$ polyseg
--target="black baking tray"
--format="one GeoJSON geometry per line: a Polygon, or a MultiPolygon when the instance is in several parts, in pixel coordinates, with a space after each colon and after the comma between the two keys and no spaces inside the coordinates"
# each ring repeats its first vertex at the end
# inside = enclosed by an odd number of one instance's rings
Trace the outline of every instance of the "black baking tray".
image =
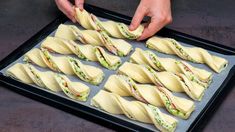
{"type": "MultiPolygon", "coordinates": [[[[35,89],[28,85],[15,80],[5,76],[1,72],[0,76],[0,80],[1,84],[12,90],[17,92],[26,96],[50,105],[63,110],[84,118],[114,129],[126,129],[136,131],[146,131],[146,129],[142,127],[129,122],[124,121],[96,110],[90,108],[75,102],[66,99],[56,95],[39,89],[35,89]]],[[[13,62],[23,55],[30,49],[34,47],[35,45],[46,37],[53,31],[57,28],[59,24],[60,24],[65,22],[69,20],[62,14],[60,17],[56,19],[23,44],[14,51],[0,62],[0,70],[6,67],[13,62]]],[[[216,52],[228,55],[235,55],[235,49],[228,47],[209,41],[192,36],[172,30],[173,29],[164,28],[156,34],[164,37],[169,37],[185,43],[189,43],[192,45],[200,47],[216,52]]],[[[233,66],[224,82],[213,96],[209,101],[206,106],[199,115],[189,128],[188,131],[195,131],[204,126],[205,126],[204,119],[212,115],[212,113],[219,102],[218,101],[224,97],[234,84],[231,80],[235,78],[235,67],[233,66]]],[[[85,9],[90,12],[100,17],[101,17],[121,22],[128,24],[131,22],[131,17],[130,17],[100,8],[91,5],[85,4],[85,9]]]]}

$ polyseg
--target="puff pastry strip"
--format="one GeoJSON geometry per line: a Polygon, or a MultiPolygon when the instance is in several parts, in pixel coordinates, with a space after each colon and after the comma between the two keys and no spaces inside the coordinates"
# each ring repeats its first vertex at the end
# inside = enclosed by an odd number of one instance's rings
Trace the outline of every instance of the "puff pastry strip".
{"type": "Polygon", "coordinates": [[[212,79],[212,73],[202,69],[197,68],[192,66],[186,62],[170,58],[163,58],[159,57],[155,54],[152,52],[148,50],[145,51],[139,48],[136,48],[134,53],[132,54],[130,58],[130,62],[136,63],[139,64],[145,64],[151,67],[157,71],[167,71],[175,73],[181,73],[185,75],[192,81],[196,82],[206,88],[207,88],[210,83],[212,79]]]}
{"type": "Polygon", "coordinates": [[[85,10],[81,11],[79,8],[75,8],[76,15],[75,16],[76,19],[80,25],[86,29],[95,30],[100,30],[104,31],[110,36],[117,38],[138,39],[136,38],[140,37],[144,29],[144,26],[142,25],[139,26],[136,30],[132,31],[130,31],[127,25],[123,23],[111,21],[101,21],[94,15],[89,13],[85,10]]]}
{"type": "Polygon", "coordinates": [[[111,75],[108,79],[104,86],[105,89],[113,93],[115,93],[121,96],[132,96],[138,100],[142,102],[156,106],[160,106],[160,107],[164,106],[170,113],[181,118],[186,119],[190,116],[195,107],[193,101],[183,98],[175,96],[165,88],[163,87],[159,87],[150,85],[142,84],[136,84],[130,77],[123,75],[111,75]]]}
{"type": "Polygon", "coordinates": [[[42,48],[46,49],[52,52],[55,52],[61,54],[76,54],[80,59],[92,61],[97,61],[103,66],[111,70],[115,70],[121,63],[121,59],[117,56],[112,55],[107,53],[102,47],[89,45],[80,45],[75,42],[72,40],[67,40],[60,38],[50,37],[48,37],[42,42],[41,47],[42,48]]]}
{"type": "Polygon", "coordinates": [[[24,61],[29,62],[31,62],[41,67],[47,67],[54,71],[61,72],[68,75],[76,75],[82,80],[88,82],[92,84],[97,85],[103,80],[104,74],[102,70],[93,66],[83,64],[77,59],[71,57],[61,56],[54,56],[49,53],[48,50],[44,49],[40,50],[41,49],[34,48],[25,54],[25,56],[24,61]]]}
{"type": "Polygon", "coordinates": [[[81,42],[85,44],[90,44],[96,46],[103,46],[105,47],[112,53],[119,56],[124,56],[128,55],[131,50],[132,50],[132,46],[127,42],[121,39],[118,39],[110,38],[105,32],[101,31],[100,32],[93,30],[81,30],[76,27],[77,26],[71,25],[67,25],[61,24],[58,28],[55,34],[56,37],[67,39],[71,39],[71,37],[73,41],[75,37],[77,39],[81,42]]]}
{"type": "Polygon", "coordinates": [[[157,51],[168,54],[173,54],[178,56],[183,59],[191,61],[197,63],[202,63],[207,65],[212,69],[218,73],[222,71],[228,64],[228,62],[226,59],[216,56],[212,55],[209,53],[204,49],[196,47],[187,47],[183,46],[178,42],[176,40],[169,38],[165,38],[153,37],[149,39],[148,40],[145,45],[151,49],[157,50],[157,51]]]}
{"type": "Polygon", "coordinates": [[[116,94],[107,92],[102,90],[101,90],[92,98],[91,103],[91,105],[99,108],[109,113],[114,114],[123,114],[129,118],[133,120],[139,121],[145,123],[154,124],[156,128],[157,128],[161,131],[167,131],[171,132],[175,130],[178,122],[176,119],[168,115],[163,113],[156,107],[151,105],[147,105],[141,102],[137,101],[128,101],[116,94]]]}
{"type": "Polygon", "coordinates": [[[200,85],[195,82],[191,81],[183,74],[176,74],[169,72],[157,72],[155,71],[150,67],[146,65],[140,65],[127,62],[126,62],[118,69],[118,73],[123,74],[128,76],[134,80],[140,83],[152,83],[158,86],[167,88],[168,89],[174,92],[184,92],[192,99],[200,101],[202,99],[205,90],[203,86],[200,85]]]}
{"type": "Polygon", "coordinates": [[[57,92],[62,90],[67,96],[73,99],[81,101],[86,101],[90,91],[89,87],[84,84],[77,82],[73,82],[69,80],[66,76],[54,73],[54,72],[49,71],[43,72],[38,70],[33,66],[29,64],[23,64],[17,63],[9,68],[6,72],[6,75],[18,80],[19,80],[27,84],[35,84],[39,86],[40,87],[46,88],[52,91],[57,92]]]}

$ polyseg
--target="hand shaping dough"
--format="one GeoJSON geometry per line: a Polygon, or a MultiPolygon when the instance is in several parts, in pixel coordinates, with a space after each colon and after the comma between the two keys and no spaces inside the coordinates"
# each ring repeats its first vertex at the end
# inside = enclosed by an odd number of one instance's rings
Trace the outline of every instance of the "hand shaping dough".
{"type": "Polygon", "coordinates": [[[168,115],[163,113],[156,107],[151,105],[147,105],[141,102],[137,101],[128,101],[116,94],[107,92],[100,89],[99,93],[94,96],[91,101],[91,105],[99,108],[109,113],[114,114],[123,114],[129,118],[133,120],[135,120],[146,123],[153,124],[161,131],[167,131],[171,132],[174,131],[177,125],[178,121],[174,118],[168,115]]]}
{"type": "Polygon", "coordinates": [[[93,66],[83,64],[78,60],[74,58],[70,57],[60,56],[55,56],[51,55],[46,49],[39,50],[41,49],[34,48],[25,54],[25,56],[24,61],[29,62],[31,62],[39,66],[44,67],[48,67],[54,71],[61,72],[68,75],[72,75],[76,74],[81,80],[88,82],[95,85],[99,84],[103,80],[104,74],[102,70],[93,66]]]}
{"type": "Polygon", "coordinates": [[[33,66],[29,64],[23,64],[17,63],[11,67],[6,71],[6,75],[21,81],[27,84],[35,84],[39,86],[40,87],[46,88],[52,91],[57,92],[62,90],[67,96],[73,99],[82,101],[86,101],[90,91],[89,87],[81,83],[77,82],[71,82],[66,76],[54,73],[54,72],[49,71],[43,72],[38,70],[33,66]]]}
{"type": "Polygon", "coordinates": [[[89,45],[80,45],[71,40],[67,40],[60,38],[50,37],[48,37],[42,42],[41,47],[50,51],[62,54],[75,54],[81,59],[83,59],[91,61],[97,61],[103,66],[111,70],[116,70],[121,63],[121,59],[117,56],[111,55],[106,52],[102,47],[96,46],[96,47],[89,45]]]}
{"type": "Polygon", "coordinates": [[[146,65],[140,65],[127,62],[126,62],[119,68],[118,72],[121,74],[127,75],[128,76],[134,80],[140,83],[154,83],[156,86],[165,87],[170,90],[174,92],[184,92],[190,97],[195,100],[196,100],[200,101],[204,94],[205,88],[195,82],[191,81],[183,74],[176,74],[169,72],[157,72],[155,71],[150,67],[146,65]]]}
{"type": "Polygon", "coordinates": [[[172,114],[181,118],[186,119],[190,116],[195,107],[193,101],[180,97],[175,96],[165,88],[163,87],[159,87],[150,85],[136,84],[131,78],[124,75],[111,75],[104,86],[105,89],[113,93],[115,93],[121,96],[132,96],[138,100],[142,102],[156,106],[163,106],[172,114]]]}
{"type": "Polygon", "coordinates": [[[228,61],[223,58],[216,56],[214,56],[209,53],[204,49],[196,47],[187,47],[183,46],[175,40],[170,38],[166,38],[152,37],[146,42],[146,46],[151,49],[154,49],[160,52],[168,54],[174,54],[178,56],[183,59],[191,61],[197,63],[202,63],[206,64],[211,68],[218,73],[220,72],[227,66],[228,62],[228,61]]]}
{"type": "Polygon", "coordinates": [[[156,55],[152,52],[147,50],[145,51],[139,48],[136,48],[134,53],[131,55],[130,60],[131,62],[139,64],[145,64],[151,67],[157,71],[167,71],[175,73],[181,73],[187,76],[190,80],[195,82],[204,87],[207,88],[210,83],[212,79],[212,73],[202,69],[196,68],[187,63],[183,61],[177,60],[170,58],[161,58],[156,55]]]}
{"type": "MultiPolygon", "coordinates": [[[[132,49],[132,46],[127,42],[121,39],[117,39],[111,38],[103,31],[97,32],[99,31],[91,30],[81,30],[76,27],[77,26],[71,25],[67,25],[61,24],[58,28],[55,34],[55,38],[56,37],[67,39],[76,38],[80,40],[82,43],[86,44],[90,44],[96,46],[104,46],[112,53],[116,55],[123,56],[127,56],[132,49]],[[71,35],[68,35],[69,33],[71,35]],[[67,35],[65,35],[66,33],[67,35]],[[71,37],[72,36],[74,37],[71,37]]],[[[75,39],[71,39],[73,40],[75,39]]]]}
{"type": "Polygon", "coordinates": [[[131,32],[126,24],[112,21],[100,21],[95,15],[91,14],[90,14],[85,10],[81,11],[79,8],[75,8],[75,13],[76,11],[75,17],[78,22],[83,27],[86,29],[93,30],[100,30],[104,31],[110,36],[117,38],[138,39],[137,38],[141,36],[144,29],[144,26],[142,25],[139,26],[136,30],[132,31],[131,32]]]}

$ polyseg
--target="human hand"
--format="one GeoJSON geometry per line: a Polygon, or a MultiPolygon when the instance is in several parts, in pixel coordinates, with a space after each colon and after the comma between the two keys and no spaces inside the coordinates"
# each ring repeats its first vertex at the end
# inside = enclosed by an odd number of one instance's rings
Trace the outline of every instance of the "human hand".
{"type": "MultiPolygon", "coordinates": [[[[74,6],[73,4],[68,1],[70,0],[55,0],[56,3],[58,7],[69,19],[75,23],[76,21],[76,20],[74,16],[75,15],[74,6]]],[[[79,8],[80,10],[84,10],[83,9],[84,0],[75,0],[75,6],[79,8]]]]}
{"type": "Polygon", "coordinates": [[[162,28],[166,25],[170,23],[172,20],[171,11],[171,7],[170,0],[141,0],[136,11],[131,23],[129,27],[130,30],[135,30],[140,24],[144,16],[149,16],[151,19],[149,23],[146,23],[144,24],[145,28],[142,34],[137,40],[143,40],[153,35],[162,28]]]}

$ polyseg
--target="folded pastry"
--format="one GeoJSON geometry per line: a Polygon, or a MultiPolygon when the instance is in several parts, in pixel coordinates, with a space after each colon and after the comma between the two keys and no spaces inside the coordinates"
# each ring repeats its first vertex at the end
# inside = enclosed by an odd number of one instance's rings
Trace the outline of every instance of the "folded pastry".
{"type": "Polygon", "coordinates": [[[128,101],[116,94],[107,92],[102,90],[101,90],[92,98],[91,103],[91,105],[99,108],[109,113],[114,114],[123,114],[129,118],[133,120],[139,121],[145,123],[154,124],[156,128],[160,130],[161,131],[167,131],[171,132],[175,130],[178,122],[176,119],[168,115],[163,113],[156,107],[151,105],[147,105],[141,102],[137,101],[128,101]]]}
{"type": "Polygon", "coordinates": [[[142,102],[156,106],[165,106],[166,109],[172,114],[176,116],[180,117],[184,119],[187,119],[195,108],[193,101],[180,97],[175,96],[165,88],[163,87],[158,87],[150,85],[142,84],[136,84],[131,78],[124,75],[111,75],[104,86],[105,89],[113,93],[115,93],[121,96],[132,96],[138,100],[142,102]]]}
{"type": "Polygon", "coordinates": [[[140,65],[127,62],[126,62],[119,68],[118,73],[123,74],[128,76],[134,80],[140,83],[152,83],[158,86],[167,88],[168,89],[174,92],[184,92],[192,99],[200,101],[204,94],[205,89],[204,88],[204,87],[195,82],[191,81],[183,74],[175,74],[171,72],[157,72],[155,71],[150,67],[146,65],[140,65]]]}
{"type": "Polygon", "coordinates": [[[178,56],[183,59],[191,61],[197,63],[202,63],[206,64],[211,68],[218,73],[222,71],[228,64],[228,62],[226,59],[216,56],[212,55],[209,53],[204,49],[196,47],[187,47],[183,46],[178,42],[175,40],[170,38],[166,38],[152,37],[146,42],[146,46],[151,49],[154,49],[160,52],[168,54],[174,54],[178,56]]]}
{"type": "Polygon", "coordinates": [[[139,48],[136,48],[134,53],[131,55],[130,60],[131,62],[139,64],[145,64],[151,67],[157,71],[167,71],[175,73],[181,73],[185,75],[192,81],[196,82],[204,87],[208,87],[212,79],[212,73],[202,69],[194,67],[187,63],[183,61],[177,60],[170,58],[161,58],[152,52],[147,50],[145,51],[139,48]]]}
{"type": "Polygon", "coordinates": [[[117,56],[111,55],[106,52],[102,47],[96,47],[89,45],[80,45],[71,40],[67,40],[60,38],[48,37],[42,42],[41,47],[50,51],[62,54],[75,54],[81,59],[83,59],[91,61],[97,61],[103,66],[111,70],[116,70],[117,68],[121,63],[121,59],[117,56]]]}
{"type": "Polygon", "coordinates": [[[25,54],[25,56],[24,61],[33,63],[39,66],[43,67],[47,67],[54,71],[61,72],[68,75],[76,75],[82,80],[90,83],[95,85],[99,84],[103,80],[104,74],[102,70],[93,66],[83,64],[78,60],[74,58],[65,56],[54,56],[49,53],[48,50],[44,49],[40,50],[41,49],[34,48],[25,54]]]}
{"type": "Polygon", "coordinates": [[[95,15],[91,14],[90,14],[85,10],[81,11],[79,8],[75,8],[75,13],[76,11],[75,17],[78,22],[83,27],[86,29],[95,30],[100,30],[104,31],[110,36],[117,38],[138,39],[136,38],[140,37],[144,29],[144,26],[142,25],[139,26],[136,30],[132,31],[130,31],[127,25],[123,23],[111,21],[100,21],[95,15]]]}
{"type": "Polygon", "coordinates": [[[71,25],[63,25],[61,24],[58,28],[56,32],[55,36],[60,38],[69,39],[69,37],[65,37],[66,35],[62,34],[64,33],[68,33],[73,34],[68,36],[76,36],[76,38],[80,40],[82,43],[86,44],[90,44],[96,46],[103,46],[107,48],[110,52],[116,55],[123,56],[127,56],[132,49],[132,46],[127,42],[121,39],[117,39],[111,38],[103,31],[97,32],[99,31],[91,30],[81,30],[76,27],[77,26],[71,25]],[[58,33],[58,32],[62,32],[62,33],[58,33]],[[63,31],[66,30],[66,32],[63,31]]]}
{"type": "Polygon", "coordinates": [[[82,83],[78,82],[72,82],[65,76],[60,74],[56,74],[55,77],[56,80],[60,87],[67,96],[73,99],[82,101],[86,101],[89,95],[90,91],[89,87],[82,83]]]}
{"type": "Polygon", "coordinates": [[[23,64],[17,63],[9,68],[6,72],[6,75],[18,80],[19,80],[27,84],[35,84],[40,87],[46,88],[52,91],[57,92],[62,90],[67,96],[73,99],[82,101],[86,101],[90,91],[89,87],[81,83],[77,82],[71,82],[66,76],[54,73],[54,72],[49,71],[43,72],[38,70],[33,66],[29,64],[23,64]]]}
{"type": "Polygon", "coordinates": [[[95,47],[95,54],[101,65],[111,70],[116,70],[118,67],[119,66],[121,65],[121,59],[119,57],[112,55],[109,54],[105,52],[103,48],[101,47],[97,47],[99,46],[95,47]]]}
{"type": "Polygon", "coordinates": [[[91,45],[81,45],[76,43],[75,41],[71,40],[67,40],[62,38],[52,37],[48,37],[42,42],[41,47],[42,48],[46,49],[51,52],[55,52],[61,54],[67,55],[69,54],[73,54],[77,55],[80,59],[91,61],[98,61],[94,53],[94,47],[91,45]]]}

